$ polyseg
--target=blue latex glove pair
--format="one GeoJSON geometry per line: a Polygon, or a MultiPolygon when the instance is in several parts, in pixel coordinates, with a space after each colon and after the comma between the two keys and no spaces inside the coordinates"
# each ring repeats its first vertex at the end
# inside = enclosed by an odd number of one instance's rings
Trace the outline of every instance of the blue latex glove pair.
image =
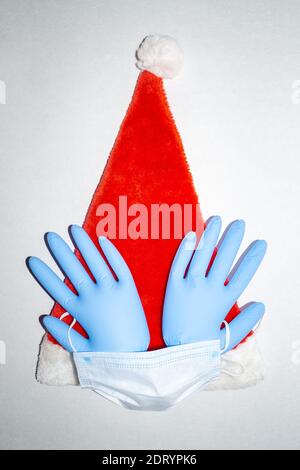
{"type": "MultiPolygon", "coordinates": [[[[131,273],[120,253],[108,239],[101,237],[99,243],[107,260],[117,277],[117,281],[108,266],[90,238],[81,227],[71,226],[71,234],[74,242],[84,259],[96,282],[94,282],[69,247],[58,235],[50,232],[47,236],[47,244],[52,255],[63,272],[70,280],[77,292],[76,296],[47,265],[37,258],[31,257],[28,261],[29,269],[37,280],[53,299],[80,323],[89,336],[87,340],[61,320],[49,315],[41,318],[44,328],[69,352],[107,351],[114,352],[139,352],[147,350],[149,343],[149,332],[143,308],[131,273]]],[[[238,251],[244,235],[245,226],[242,221],[233,222],[226,230],[220,242],[217,255],[209,272],[208,268],[221,231],[221,218],[213,217],[209,221],[197,248],[196,234],[192,232],[187,235],[182,242],[175,257],[171,270],[166,292],[163,316],[163,335],[167,346],[217,339],[225,345],[225,334],[221,327],[228,312],[248,285],[259,266],[266,251],[266,241],[255,241],[246,251],[230,274],[230,270],[238,251]],[[228,277],[228,285],[224,285],[228,277]]],[[[252,303],[242,309],[242,313],[230,324],[230,342],[226,346],[226,350],[233,348],[249,333],[264,315],[264,304],[252,303]]]]}

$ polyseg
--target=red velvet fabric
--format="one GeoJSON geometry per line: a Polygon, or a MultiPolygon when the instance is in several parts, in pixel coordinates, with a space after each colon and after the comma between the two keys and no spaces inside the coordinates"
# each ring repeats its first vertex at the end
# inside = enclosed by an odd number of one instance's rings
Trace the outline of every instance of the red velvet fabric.
{"type": "MultiPolygon", "coordinates": [[[[162,79],[148,72],[142,72],[139,77],[133,97],[102,176],[94,194],[83,225],[96,244],[100,233],[96,233],[98,222],[97,209],[101,203],[112,203],[117,209],[120,196],[128,196],[128,205],[142,202],[150,210],[151,204],[188,204],[193,205],[193,224],[189,229],[197,229],[199,237],[203,230],[203,220],[199,211],[198,200],[180,137],[166,99],[162,79]],[[196,226],[197,211],[200,223],[196,226]]],[[[114,242],[131,269],[144,307],[151,336],[150,350],[164,347],[162,335],[162,312],[164,295],[170,267],[180,241],[176,239],[162,239],[161,231],[159,239],[121,239],[118,234],[114,242]]],[[[56,303],[51,314],[60,317],[64,310],[56,303]]],[[[227,317],[229,321],[240,312],[236,305],[227,317]]],[[[129,217],[128,222],[133,219],[129,217]]]]}

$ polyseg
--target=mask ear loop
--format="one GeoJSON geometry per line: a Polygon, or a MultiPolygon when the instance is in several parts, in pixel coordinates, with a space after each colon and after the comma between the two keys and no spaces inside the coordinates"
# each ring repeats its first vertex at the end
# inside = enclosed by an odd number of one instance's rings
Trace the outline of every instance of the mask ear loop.
{"type": "MultiPolygon", "coordinates": [[[[229,365],[231,364],[234,366],[238,365],[240,368],[240,372],[233,372],[228,369],[223,368],[222,372],[225,374],[230,376],[231,377],[240,377],[244,374],[246,370],[245,366],[242,365],[244,364],[239,364],[226,358],[223,358],[224,363],[229,365]]],[[[262,319],[255,325],[254,329],[253,327],[253,332],[256,332],[260,326],[262,319]]],[[[223,323],[224,323],[226,327],[226,324],[225,320],[223,323]]],[[[229,324],[228,327],[229,329],[229,324]]],[[[226,351],[226,346],[225,349],[226,351]]]]}
{"type": "Polygon", "coordinates": [[[255,333],[260,327],[261,324],[263,320],[263,319],[264,318],[260,319],[253,329],[252,331],[255,333]]]}
{"type": "Polygon", "coordinates": [[[224,320],[222,324],[224,324],[225,328],[225,344],[224,348],[220,351],[221,355],[225,353],[229,347],[231,338],[230,327],[227,321],[224,320]]]}
{"type": "MultiPolygon", "coordinates": [[[[221,351],[221,355],[222,355],[228,351],[226,350],[228,350],[231,338],[230,327],[227,321],[224,320],[223,325],[224,323],[226,331],[225,336],[225,345],[223,349],[221,351]]],[[[222,372],[226,374],[227,375],[234,377],[238,377],[243,374],[244,370],[243,366],[241,366],[242,369],[240,373],[236,373],[232,372],[231,371],[224,368],[223,368],[222,372]]],[[[235,365],[235,363],[234,362],[227,359],[228,358],[224,358],[222,359],[225,363],[230,364],[230,363],[235,365]]]]}
{"type": "MultiPolygon", "coordinates": [[[[224,354],[227,350],[229,346],[231,334],[230,336],[230,328],[229,324],[225,321],[222,323],[225,325],[226,331],[226,335],[225,346],[223,350],[221,350],[221,354],[224,354]]],[[[240,377],[245,372],[245,368],[242,364],[238,364],[240,367],[240,371],[239,373],[231,372],[230,370],[223,368],[222,372],[227,375],[233,377],[240,377]]],[[[231,364],[236,365],[236,363],[226,358],[223,358],[223,361],[228,364],[231,364]]],[[[262,321],[261,319],[253,329],[254,333],[259,328],[262,321]]]]}
{"type": "MultiPolygon", "coordinates": [[[[245,373],[246,369],[242,364],[239,364],[226,358],[223,358],[223,361],[229,365],[232,364],[233,366],[238,365],[240,368],[240,372],[233,372],[227,369],[223,368],[222,372],[227,375],[233,377],[239,377],[243,375],[245,373]]],[[[253,332],[256,332],[260,326],[262,321],[262,318],[256,325],[253,329],[253,332]]]]}
{"type": "MultiPolygon", "coordinates": [[[[70,325],[69,324],[68,335],[68,340],[71,347],[74,353],[78,352],[77,351],[73,344],[71,337],[71,332],[73,328],[77,322],[76,319],[73,318],[73,319],[70,325]]],[[[67,311],[60,316],[60,320],[62,320],[67,317],[70,316],[71,316],[67,311]]]]}

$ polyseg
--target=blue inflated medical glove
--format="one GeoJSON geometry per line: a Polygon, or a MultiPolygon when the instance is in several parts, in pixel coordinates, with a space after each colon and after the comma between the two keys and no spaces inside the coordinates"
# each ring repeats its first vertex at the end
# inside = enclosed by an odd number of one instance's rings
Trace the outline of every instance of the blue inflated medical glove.
{"type": "MultiPolygon", "coordinates": [[[[212,217],[208,223],[197,248],[197,238],[195,233],[191,232],[184,238],[178,250],[171,268],[164,302],[163,321],[163,335],[165,343],[170,346],[209,340],[220,340],[224,349],[226,330],[221,328],[228,313],[246,288],[257,270],[265,254],[267,246],[266,242],[262,240],[256,241],[246,250],[231,272],[231,268],[242,242],[245,230],[245,223],[241,221],[235,221],[227,228],[219,244],[217,254],[211,267],[208,271],[221,230],[221,217],[212,217]],[[229,283],[225,285],[227,279],[229,283]]],[[[264,305],[260,303],[251,303],[242,308],[240,313],[230,324],[230,339],[226,347],[227,351],[238,345],[260,321],[265,311],[264,305]]]]}
{"type": "Polygon", "coordinates": [[[71,226],[71,234],[74,242],[86,263],[96,282],[94,282],[70,248],[61,237],[54,233],[47,234],[46,239],[48,248],[62,271],[69,279],[79,295],[74,294],[58,276],[40,259],[33,257],[29,258],[28,263],[29,269],[37,280],[53,299],[59,303],[83,328],[88,335],[88,340],[69,327],[66,323],[59,319],[49,315],[42,317],[43,326],[57,341],[63,347],[70,352],[108,351],[113,352],[120,352],[147,351],[150,339],[149,332],[143,308],[131,273],[126,263],[118,251],[110,241],[104,237],[99,238],[100,245],[107,260],[119,280],[116,280],[104,259],[85,231],[80,226],[71,226]]]}

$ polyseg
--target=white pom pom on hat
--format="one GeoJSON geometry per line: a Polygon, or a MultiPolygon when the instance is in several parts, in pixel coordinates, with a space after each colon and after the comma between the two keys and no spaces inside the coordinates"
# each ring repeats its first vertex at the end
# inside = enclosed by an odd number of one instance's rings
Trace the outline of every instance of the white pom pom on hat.
{"type": "Polygon", "coordinates": [[[180,73],[183,63],[183,53],[176,40],[170,36],[164,35],[148,35],[142,42],[136,52],[137,63],[136,64],[141,71],[146,70],[162,78],[168,78],[170,79],[175,77],[180,73]]]}

